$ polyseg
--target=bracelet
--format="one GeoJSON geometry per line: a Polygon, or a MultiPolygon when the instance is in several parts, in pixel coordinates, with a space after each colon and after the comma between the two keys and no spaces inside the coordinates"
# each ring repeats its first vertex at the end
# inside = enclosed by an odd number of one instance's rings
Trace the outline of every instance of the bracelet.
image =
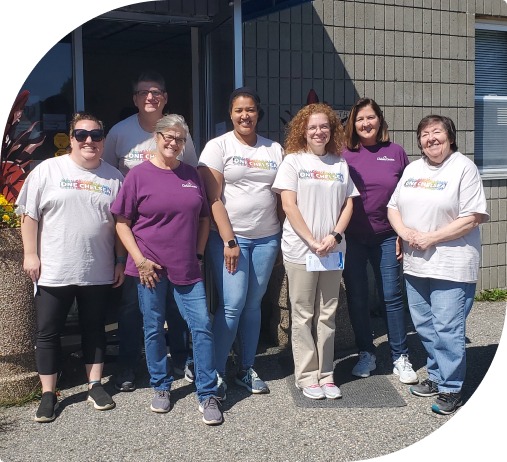
{"type": "Polygon", "coordinates": [[[142,261],[141,263],[137,264],[136,263],[136,268],[141,268],[147,260],[146,256],[142,261]]]}
{"type": "Polygon", "coordinates": [[[125,264],[127,260],[127,256],[116,256],[115,261],[116,264],[122,263],[120,264],[125,264]]]}

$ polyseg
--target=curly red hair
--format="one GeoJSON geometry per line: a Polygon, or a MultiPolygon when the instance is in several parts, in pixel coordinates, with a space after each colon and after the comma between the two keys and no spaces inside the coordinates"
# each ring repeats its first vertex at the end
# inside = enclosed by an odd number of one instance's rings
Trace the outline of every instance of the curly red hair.
{"type": "Polygon", "coordinates": [[[315,103],[304,106],[291,120],[288,124],[286,134],[284,149],[286,154],[302,152],[307,152],[306,128],[311,115],[316,114],[325,114],[328,119],[331,131],[329,141],[326,145],[326,152],[340,155],[344,147],[344,131],[340,120],[335,111],[328,104],[322,103],[315,103]]]}

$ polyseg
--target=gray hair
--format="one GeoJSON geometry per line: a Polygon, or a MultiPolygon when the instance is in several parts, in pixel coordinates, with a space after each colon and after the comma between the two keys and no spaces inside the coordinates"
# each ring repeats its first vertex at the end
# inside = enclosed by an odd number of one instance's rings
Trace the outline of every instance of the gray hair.
{"type": "Polygon", "coordinates": [[[155,126],[155,132],[163,132],[170,129],[181,129],[185,131],[185,138],[189,133],[189,129],[187,124],[183,116],[176,114],[166,114],[158,120],[155,126]]]}

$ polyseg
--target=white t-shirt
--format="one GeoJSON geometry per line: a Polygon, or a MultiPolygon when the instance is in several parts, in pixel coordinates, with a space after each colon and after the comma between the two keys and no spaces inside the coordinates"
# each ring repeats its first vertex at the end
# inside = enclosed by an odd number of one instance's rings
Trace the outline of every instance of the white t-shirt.
{"type": "MultiPolygon", "coordinates": [[[[126,175],[131,168],[142,162],[150,159],[154,156],[153,152],[156,148],[156,144],[153,133],[145,131],[139,124],[137,113],[113,125],[106,137],[104,147],[103,159],[126,175]]],[[[195,167],[197,166],[197,157],[191,136],[188,134],[184,149],[177,159],[195,167]]]]}
{"type": "MultiPolygon", "coordinates": [[[[282,161],[283,151],[280,144],[258,135],[256,145],[252,147],[240,143],[232,131],[209,141],[202,152],[199,161],[199,166],[205,166],[218,171],[224,176],[222,199],[228,214],[234,233],[238,236],[250,239],[257,239],[277,234],[280,230],[280,225],[277,213],[277,204],[276,195],[271,189],[278,168],[282,161]]],[[[217,230],[214,223],[212,228],[217,230]]]]}
{"type": "MultiPolygon", "coordinates": [[[[297,205],[305,222],[315,238],[320,241],[334,230],[339,218],[343,206],[347,198],[358,196],[359,193],[349,175],[349,170],[346,161],[340,156],[328,153],[323,156],[319,156],[309,153],[299,153],[286,155],[280,167],[272,190],[280,194],[283,190],[295,191],[297,195],[297,205]]],[[[306,255],[313,253],[306,244],[296,233],[287,218],[284,220],[281,248],[285,260],[292,263],[301,264],[306,264],[306,255]]],[[[346,248],[345,238],[333,251],[345,254],[346,248]]]]}
{"type": "MultiPolygon", "coordinates": [[[[486,200],[480,175],[474,163],[460,152],[454,152],[440,166],[432,166],[423,158],[408,164],[387,206],[398,210],[405,226],[423,232],[430,232],[441,228],[459,218],[479,213],[488,217],[486,200]]],[[[404,253],[403,264],[404,272],[413,276],[463,282],[477,282],[481,247],[480,238],[480,229],[476,227],[463,237],[454,240],[443,242],[424,251],[414,249],[404,242],[404,253]]]]}
{"type": "Polygon", "coordinates": [[[115,223],[110,207],[118,192],[123,180],[122,174],[115,168],[103,161],[97,169],[91,170],[84,169],[74,162],[68,154],[43,161],[28,176],[17,199],[18,213],[23,213],[39,222],[38,231],[38,253],[41,263],[39,285],[53,287],[57,286],[78,285],[82,286],[111,284],[114,280],[114,265],[115,223]]]}

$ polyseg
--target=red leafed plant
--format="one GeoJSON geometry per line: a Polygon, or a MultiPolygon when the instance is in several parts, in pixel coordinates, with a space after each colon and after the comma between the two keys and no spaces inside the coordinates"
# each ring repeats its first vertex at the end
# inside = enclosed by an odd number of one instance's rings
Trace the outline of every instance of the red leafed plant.
{"type": "Polygon", "coordinates": [[[0,193],[11,203],[15,202],[21,187],[28,173],[28,168],[31,156],[35,149],[43,143],[45,136],[42,134],[35,139],[30,139],[31,134],[38,121],[34,122],[25,130],[16,135],[16,130],[19,123],[30,94],[28,90],[23,90],[17,97],[11,109],[6,125],[2,142],[0,166],[1,173],[0,180],[0,193]]]}

